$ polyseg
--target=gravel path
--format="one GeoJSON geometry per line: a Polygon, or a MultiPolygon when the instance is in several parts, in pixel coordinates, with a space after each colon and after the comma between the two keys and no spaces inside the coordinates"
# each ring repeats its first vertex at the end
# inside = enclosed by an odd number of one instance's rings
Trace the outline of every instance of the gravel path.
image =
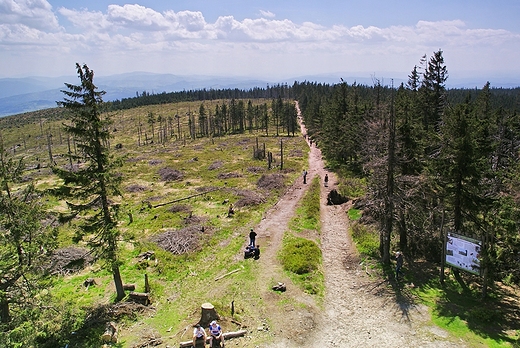
{"type": "MultiPolygon", "coordinates": [[[[310,145],[308,176],[309,184],[317,174],[322,179],[327,172],[329,179],[329,186],[321,188],[321,244],[326,292],[323,304],[317,305],[312,297],[299,290],[283,273],[276,259],[276,254],[280,247],[283,235],[299,201],[303,197],[307,187],[300,179],[289,189],[284,197],[268,212],[257,228],[258,238],[264,247],[260,264],[259,288],[264,290],[260,293],[265,305],[260,309],[261,313],[272,326],[270,334],[274,336],[274,343],[267,346],[271,348],[315,347],[449,347],[454,345],[447,332],[431,324],[427,307],[416,304],[408,289],[410,285],[382,279],[370,275],[370,270],[365,269],[348,234],[348,219],[346,213],[349,207],[349,203],[333,206],[326,205],[328,192],[338,186],[335,174],[326,170],[320,150],[314,145],[310,145]],[[266,284],[273,284],[280,280],[287,284],[289,290],[282,295],[270,291],[266,284]]],[[[302,124],[302,135],[307,132],[302,124]]],[[[458,341],[459,348],[465,346],[458,341]]]]}

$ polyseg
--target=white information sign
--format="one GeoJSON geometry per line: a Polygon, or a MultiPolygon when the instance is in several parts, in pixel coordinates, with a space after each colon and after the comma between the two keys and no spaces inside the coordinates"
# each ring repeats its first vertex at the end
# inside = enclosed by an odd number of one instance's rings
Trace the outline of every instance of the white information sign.
{"type": "Polygon", "coordinates": [[[481,273],[480,263],[481,259],[481,241],[451,233],[448,232],[446,246],[446,264],[469,272],[475,274],[480,275],[481,273]]]}

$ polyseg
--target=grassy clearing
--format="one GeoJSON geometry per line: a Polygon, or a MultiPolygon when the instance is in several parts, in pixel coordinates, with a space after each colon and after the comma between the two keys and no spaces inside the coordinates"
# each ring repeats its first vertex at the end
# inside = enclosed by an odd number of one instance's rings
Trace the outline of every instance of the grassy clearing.
{"type": "MultiPolygon", "coordinates": [[[[250,228],[260,221],[264,213],[300,174],[307,161],[307,148],[302,136],[267,136],[261,131],[223,137],[191,139],[183,135],[188,133],[188,119],[184,116],[179,120],[181,134],[159,143],[157,133],[153,136],[146,118],[149,112],[159,115],[184,115],[191,110],[197,110],[201,102],[150,106],[113,113],[115,135],[112,145],[120,144],[114,154],[125,159],[121,168],[123,197],[115,197],[121,204],[119,227],[121,234],[121,273],[124,284],[136,284],[136,291],[144,292],[144,275],[148,276],[151,288],[150,294],[155,311],[114,318],[99,309],[113,303],[114,297],[113,278],[103,265],[95,263],[78,273],[55,277],[45,304],[53,308],[70,308],[53,314],[53,332],[63,331],[66,338],[71,331],[78,333],[67,342],[72,346],[99,346],[99,337],[105,321],[114,319],[122,324],[119,343],[115,346],[124,348],[133,346],[150,332],[156,332],[172,344],[188,337],[182,337],[185,328],[200,319],[200,304],[210,301],[223,317],[231,317],[231,302],[235,301],[233,319],[247,323],[256,307],[263,304],[257,297],[253,303],[250,298],[256,291],[254,260],[243,260],[243,246],[250,228]],[[188,226],[197,226],[205,229],[198,237],[198,244],[190,252],[175,256],[149,239],[167,231],[178,231],[188,226]],[[274,154],[273,168],[269,171],[266,161],[253,159],[253,148],[258,145],[274,154]],[[154,252],[154,259],[142,261],[138,255],[148,251],[154,252]],[[86,289],[82,283],[88,278],[94,278],[97,284],[86,289]],[[283,140],[283,170],[280,170],[280,144],[283,140]],[[235,215],[228,217],[227,212],[231,202],[235,207],[235,215]],[[214,280],[234,270],[238,271],[218,281],[214,280]],[[144,131],[139,139],[137,128],[140,123],[144,131]],[[86,325],[86,317],[93,319],[86,325]],[[277,180],[260,180],[267,177],[277,180]],[[282,185],[269,186],[274,182],[282,185]]],[[[27,165],[26,180],[33,181],[42,192],[50,192],[57,182],[48,167],[49,160],[46,134],[52,133],[52,158],[61,166],[69,163],[60,155],[68,151],[67,141],[59,129],[61,121],[42,118],[24,126],[2,129],[2,136],[7,148],[16,149],[15,158],[24,158],[27,165]]],[[[58,241],[60,247],[75,245],[74,239],[75,229],[73,224],[60,226],[58,241]]],[[[64,211],[67,206],[50,194],[46,200],[52,210],[64,211]]],[[[206,109],[213,110],[217,102],[205,102],[206,109]]],[[[226,330],[236,329],[230,322],[223,322],[226,330]]],[[[83,240],[78,246],[87,246],[83,240]]]]}

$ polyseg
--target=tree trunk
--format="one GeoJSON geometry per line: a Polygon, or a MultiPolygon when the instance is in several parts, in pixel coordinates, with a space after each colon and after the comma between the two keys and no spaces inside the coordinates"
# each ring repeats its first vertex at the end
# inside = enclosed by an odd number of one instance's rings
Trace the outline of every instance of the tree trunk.
{"type": "Polygon", "coordinates": [[[0,302],[0,321],[3,323],[9,323],[11,319],[10,313],[9,302],[8,303],[7,299],[2,299],[0,302]]]}
{"type": "Polygon", "coordinates": [[[119,267],[116,263],[116,261],[113,261],[112,268],[113,277],[115,286],[116,288],[116,302],[120,301],[125,297],[125,293],[123,284],[120,273],[119,267]]]}

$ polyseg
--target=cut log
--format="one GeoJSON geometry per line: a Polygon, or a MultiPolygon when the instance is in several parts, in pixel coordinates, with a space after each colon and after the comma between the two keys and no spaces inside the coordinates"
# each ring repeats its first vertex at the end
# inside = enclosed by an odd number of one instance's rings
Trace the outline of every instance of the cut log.
{"type": "Polygon", "coordinates": [[[115,323],[111,322],[110,322],[106,324],[106,328],[105,331],[102,336],[102,340],[105,342],[108,342],[117,343],[117,328],[115,327],[115,323]]]}
{"type": "MultiPolygon", "coordinates": [[[[223,335],[225,341],[232,338],[240,337],[245,336],[245,335],[247,332],[247,330],[238,330],[240,331],[228,332],[224,332],[223,335]]],[[[180,342],[180,347],[191,347],[193,343],[193,341],[192,340],[188,341],[180,342]]],[[[206,344],[209,344],[209,337],[206,341],[206,344]]]]}
{"type": "Polygon", "coordinates": [[[149,293],[130,292],[129,295],[129,300],[131,301],[145,305],[149,305],[151,301],[150,300],[149,293]]]}
{"type": "Polygon", "coordinates": [[[134,285],[136,284],[124,284],[123,287],[124,290],[127,291],[134,291],[136,286],[134,285]]]}

